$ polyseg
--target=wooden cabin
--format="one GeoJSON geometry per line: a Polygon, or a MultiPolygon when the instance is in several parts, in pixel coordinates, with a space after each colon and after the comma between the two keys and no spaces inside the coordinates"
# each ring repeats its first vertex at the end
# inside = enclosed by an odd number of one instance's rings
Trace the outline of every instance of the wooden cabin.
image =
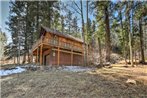
{"type": "Polygon", "coordinates": [[[74,37],[67,34],[62,33],[55,30],[52,30],[42,25],[39,38],[36,42],[32,47],[32,53],[34,58],[35,56],[35,61],[37,64],[44,65],[83,65],[83,61],[84,55],[83,51],[84,51],[83,41],[79,39],[74,37]]]}

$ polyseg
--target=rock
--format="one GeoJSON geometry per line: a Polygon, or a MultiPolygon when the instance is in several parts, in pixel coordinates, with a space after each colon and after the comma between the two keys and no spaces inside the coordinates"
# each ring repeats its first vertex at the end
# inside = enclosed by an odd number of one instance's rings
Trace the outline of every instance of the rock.
{"type": "Polygon", "coordinates": [[[125,82],[128,84],[135,84],[136,86],[136,81],[132,79],[129,79],[125,82]]]}
{"type": "Polygon", "coordinates": [[[29,82],[33,82],[33,79],[30,79],[29,82]]]}
{"type": "Polygon", "coordinates": [[[8,82],[9,86],[11,83],[9,80],[8,82]]]}
{"type": "Polygon", "coordinates": [[[112,64],[109,62],[107,62],[103,65],[106,66],[110,66],[112,64]]]}
{"type": "Polygon", "coordinates": [[[103,66],[103,64],[97,64],[96,68],[97,67],[98,68],[102,68],[103,66]]]}

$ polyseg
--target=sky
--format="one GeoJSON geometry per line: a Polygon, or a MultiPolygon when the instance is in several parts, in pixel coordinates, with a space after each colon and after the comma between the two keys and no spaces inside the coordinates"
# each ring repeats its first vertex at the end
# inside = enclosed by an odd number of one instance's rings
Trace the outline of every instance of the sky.
{"type": "Polygon", "coordinates": [[[7,43],[11,42],[11,33],[5,28],[9,28],[8,27],[5,23],[7,20],[8,22],[9,12],[9,1],[7,0],[0,0],[0,25],[1,31],[6,33],[7,39],[7,43]]]}

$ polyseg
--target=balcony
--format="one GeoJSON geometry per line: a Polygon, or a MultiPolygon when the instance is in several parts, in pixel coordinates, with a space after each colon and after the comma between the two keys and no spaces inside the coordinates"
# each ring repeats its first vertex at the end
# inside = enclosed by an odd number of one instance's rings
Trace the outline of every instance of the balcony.
{"type": "Polygon", "coordinates": [[[45,38],[42,37],[41,38],[36,41],[36,42],[32,47],[33,50],[37,48],[38,46],[42,44],[49,45],[53,47],[57,47],[70,50],[81,52],[83,52],[83,46],[78,46],[67,42],[61,41],[56,40],[58,39],[52,39],[54,38],[51,39],[47,38],[43,37],[45,38]]]}

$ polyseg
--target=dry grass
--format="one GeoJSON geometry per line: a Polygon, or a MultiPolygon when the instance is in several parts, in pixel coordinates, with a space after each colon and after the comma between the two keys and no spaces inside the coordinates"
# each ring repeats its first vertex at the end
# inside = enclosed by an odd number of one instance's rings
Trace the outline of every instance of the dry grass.
{"type": "Polygon", "coordinates": [[[78,73],[73,72],[53,71],[33,71],[35,72],[29,71],[25,72],[18,75],[12,75],[7,77],[3,77],[1,80],[1,94],[2,98],[146,98],[147,96],[147,86],[146,82],[143,82],[139,79],[134,75],[146,75],[146,69],[143,73],[141,70],[146,68],[140,68],[139,67],[137,72],[136,70],[137,68],[131,68],[117,67],[113,67],[111,68],[104,68],[89,72],[76,72],[78,73]],[[125,83],[128,78],[132,78],[138,81],[136,85],[127,84],[125,83]]]}

